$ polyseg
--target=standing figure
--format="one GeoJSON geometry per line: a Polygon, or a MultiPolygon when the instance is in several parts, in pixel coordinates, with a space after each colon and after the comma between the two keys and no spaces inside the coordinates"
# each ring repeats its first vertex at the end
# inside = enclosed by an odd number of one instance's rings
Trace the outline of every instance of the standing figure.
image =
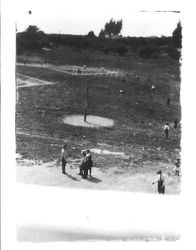
{"type": "Polygon", "coordinates": [[[151,86],[152,93],[155,93],[155,89],[156,89],[154,85],[151,86]]]}
{"type": "Polygon", "coordinates": [[[61,150],[61,154],[62,168],[62,173],[65,174],[66,174],[66,170],[65,172],[66,168],[67,160],[67,144],[65,143],[61,150]]]}
{"type": "Polygon", "coordinates": [[[154,182],[152,184],[158,183],[157,187],[158,191],[158,193],[163,194],[165,193],[165,176],[162,172],[161,170],[156,173],[159,174],[159,178],[154,182]]]}
{"type": "Polygon", "coordinates": [[[177,129],[178,122],[177,117],[174,121],[174,128],[177,129]]]}
{"type": "Polygon", "coordinates": [[[102,66],[101,71],[104,72],[104,67],[103,68],[102,66]]]}
{"type": "Polygon", "coordinates": [[[92,157],[89,149],[87,149],[86,154],[87,165],[89,172],[89,176],[91,177],[92,168],[93,164],[92,157]]]}
{"type": "Polygon", "coordinates": [[[136,80],[138,83],[140,79],[138,75],[136,75],[136,80]]]}
{"type": "Polygon", "coordinates": [[[170,98],[168,96],[167,101],[167,107],[171,106],[170,105],[170,98]]]}
{"type": "Polygon", "coordinates": [[[175,175],[180,176],[180,159],[178,158],[175,163],[175,175]]]}
{"type": "Polygon", "coordinates": [[[83,67],[84,71],[86,69],[86,65],[84,65],[83,67]]]}
{"type": "Polygon", "coordinates": [[[83,154],[83,158],[81,163],[79,167],[79,175],[83,175],[82,176],[84,179],[87,178],[88,172],[87,160],[86,155],[86,151],[82,151],[84,152],[81,154],[83,154]]]}
{"type": "Polygon", "coordinates": [[[168,138],[169,134],[169,124],[167,123],[165,123],[164,128],[165,138],[168,138]]]}

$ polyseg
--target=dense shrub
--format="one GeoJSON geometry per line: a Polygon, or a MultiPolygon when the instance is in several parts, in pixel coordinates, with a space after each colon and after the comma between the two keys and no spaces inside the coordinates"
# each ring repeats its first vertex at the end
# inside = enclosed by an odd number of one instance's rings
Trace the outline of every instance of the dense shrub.
{"type": "Polygon", "coordinates": [[[166,51],[170,57],[171,57],[178,60],[180,59],[181,54],[175,47],[169,46],[168,46],[166,50],[166,51]]]}
{"type": "Polygon", "coordinates": [[[149,44],[148,44],[146,45],[145,45],[141,47],[140,48],[138,52],[138,54],[140,57],[147,58],[156,58],[160,53],[160,48],[157,46],[149,44]]]}
{"type": "Polygon", "coordinates": [[[126,46],[122,44],[121,44],[116,47],[118,48],[116,48],[119,55],[122,56],[126,53],[128,52],[128,50],[126,46]]]}
{"type": "MultiPolygon", "coordinates": [[[[21,54],[24,51],[31,51],[40,50],[44,47],[59,47],[63,46],[70,47],[75,50],[78,51],[85,49],[93,51],[94,50],[101,50],[106,54],[111,53],[115,53],[122,56],[127,53],[128,49],[134,51],[132,52],[138,51],[138,55],[145,58],[155,58],[159,55],[160,51],[159,50],[160,46],[173,46],[173,37],[150,37],[146,38],[142,37],[121,37],[119,36],[115,38],[114,37],[105,37],[105,35],[96,37],[93,31],[91,31],[86,35],[80,35],[58,34],[46,34],[35,26],[30,26],[23,32],[17,33],[16,41],[17,49],[17,54],[21,54]]],[[[179,58],[179,52],[172,47],[168,53],[171,57],[175,58],[179,58]]]]}
{"type": "Polygon", "coordinates": [[[95,37],[95,35],[93,31],[90,31],[87,36],[90,37],[95,37]]]}
{"type": "Polygon", "coordinates": [[[126,46],[118,41],[116,40],[114,40],[112,41],[105,46],[103,50],[105,54],[108,54],[109,52],[113,53],[117,53],[121,56],[122,56],[126,53],[127,53],[128,50],[126,46]]]}
{"type": "Polygon", "coordinates": [[[24,32],[17,33],[16,40],[17,55],[22,53],[22,51],[27,50],[31,51],[40,50],[42,47],[49,46],[49,40],[47,34],[46,34],[42,31],[41,31],[35,26],[30,25],[24,32]]]}

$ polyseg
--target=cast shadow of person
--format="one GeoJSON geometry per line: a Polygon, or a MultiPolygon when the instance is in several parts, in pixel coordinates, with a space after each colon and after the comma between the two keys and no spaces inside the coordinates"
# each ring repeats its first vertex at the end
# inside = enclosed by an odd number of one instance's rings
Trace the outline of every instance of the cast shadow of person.
{"type": "Polygon", "coordinates": [[[79,181],[77,178],[67,173],[65,175],[74,181],[79,181]]]}
{"type": "Polygon", "coordinates": [[[94,177],[90,176],[92,177],[85,178],[85,180],[88,180],[86,181],[97,183],[102,182],[102,180],[98,178],[94,177]]]}

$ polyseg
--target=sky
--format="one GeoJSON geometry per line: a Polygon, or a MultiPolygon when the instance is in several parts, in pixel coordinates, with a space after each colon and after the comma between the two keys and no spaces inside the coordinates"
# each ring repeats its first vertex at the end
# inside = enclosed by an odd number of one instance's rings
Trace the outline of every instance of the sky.
{"type": "Polygon", "coordinates": [[[46,33],[77,34],[86,35],[89,31],[93,31],[97,36],[106,23],[112,18],[115,20],[123,19],[123,26],[121,34],[124,36],[171,36],[174,29],[175,29],[180,18],[180,13],[166,12],[154,12],[158,10],[165,11],[179,11],[180,9],[179,2],[174,0],[170,2],[166,0],[164,1],[159,1],[151,0],[145,1],[139,0],[135,1],[129,0],[70,0],[40,0],[17,0],[15,3],[15,20],[17,24],[17,31],[24,31],[29,25],[36,25],[46,33]],[[28,14],[28,10],[32,11],[31,15],[28,14]],[[145,10],[148,12],[141,12],[141,10],[145,10]]]}

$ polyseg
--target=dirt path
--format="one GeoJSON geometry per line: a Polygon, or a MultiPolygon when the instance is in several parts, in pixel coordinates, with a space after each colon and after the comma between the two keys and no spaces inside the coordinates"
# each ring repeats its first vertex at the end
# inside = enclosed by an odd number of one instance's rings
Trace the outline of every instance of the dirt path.
{"type": "Polygon", "coordinates": [[[44,68],[59,72],[64,73],[71,75],[82,76],[80,75],[91,76],[107,76],[116,77],[120,77],[124,76],[124,73],[119,71],[104,69],[104,71],[101,71],[100,68],[93,68],[91,67],[84,69],[82,67],[78,66],[70,66],[66,65],[56,66],[50,64],[44,65],[39,64],[35,63],[31,64],[27,64],[17,63],[17,65],[27,67],[33,67],[44,68]],[[78,67],[81,71],[82,72],[78,74],[77,71],[78,67]]]}
{"type": "MultiPolygon", "coordinates": [[[[78,175],[80,161],[69,160],[69,163],[66,169],[67,174],[65,175],[61,173],[61,166],[59,162],[53,162],[41,163],[22,159],[18,161],[17,166],[17,181],[19,182],[33,184],[76,188],[100,189],[107,190],[118,190],[125,191],[138,192],[157,193],[157,186],[151,183],[158,177],[154,174],[150,173],[137,173],[132,175],[124,170],[119,170],[118,168],[114,167],[107,170],[103,170],[94,167],[92,170],[92,177],[88,177],[88,179],[82,179],[80,175],[78,175]]],[[[173,194],[180,193],[180,187],[178,178],[174,176],[170,177],[172,178],[166,177],[166,194],[173,194]]]]}
{"type": "Polygon", "coordinates": [[[20,129],[17,129],[16,134],[21,135],[28,136],[26,137],[31,137],[40,138],[48,140],[58,141],[59,143],[58,145],[62,146],[62,144],[65,140],[66,139],[62,139],[55,137],[51,137],[45,134],[40,134],[39,132],[39,134],[34,132],[30,132],[32,133],[28,132],[20,131],[20,129]]]}
{"type": "Polygon", "coordinates": [[[55,84],[57,83],[47,81],[32,77],[26,75],[20,74],[17,73],[17,88],[29,87],[43,85],[50,85],[55,84]]]}

